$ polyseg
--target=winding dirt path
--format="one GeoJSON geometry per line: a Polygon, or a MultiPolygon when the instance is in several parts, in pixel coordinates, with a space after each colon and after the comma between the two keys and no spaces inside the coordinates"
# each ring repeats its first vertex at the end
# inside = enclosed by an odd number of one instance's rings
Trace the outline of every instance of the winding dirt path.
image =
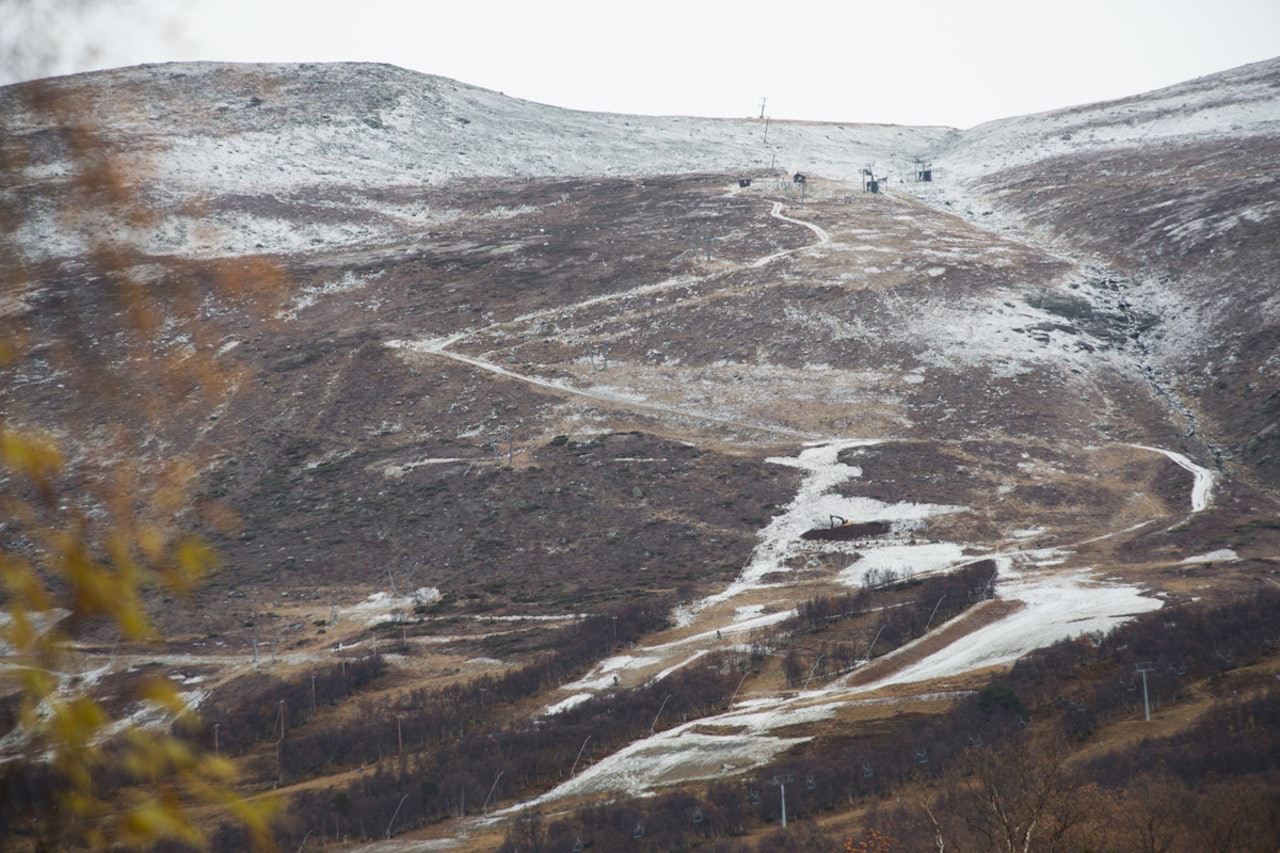
{"type": "MultiPolygon", "coordinates": [[[[771,434],[789,439],[812,440],[826,437],[812,433],[769,424],[734,420],[604,393],[595,390],[574,388],[563,383],[524,374],[484,360],[453,351],[449,348],[474,336],[606,304],[644,297],[693,286],[706,280],[706,276],[680,276],[615,293],[599,295],[573,304],[542,309],[503,322],[465,330],[447,337],[417,341],[388,341],[387,346],[446,358],[500,376],[560,394],[588,399],[594,403],[664,418],[673,418],[715,425],[741,431],[771,434]]],[[[779,251],[760,258],[740,268],[758,268],[786,256],[829,243],[831,238],[829,233],[816,224],[784,214],[784,202],[775,201],[769,215],[780,221],[805,227],[815,234],[815,242],[808,245],[779,251]]]]}
{"type": "Polygon", "coordinates": [[[779,201],[774,203],[770,215],[782,221],[803,226],[813,232],[817,237],[817,241],[809,246],[798,249],[787,249],[760,258],[750,264],[750,268],[757,268],[762,267],[782,257],[788,256],[802,249],[811,248],[829,243],[831,239],[829,233],[814,223],[788,216],[782,212],[785,203],[779,201]]]}

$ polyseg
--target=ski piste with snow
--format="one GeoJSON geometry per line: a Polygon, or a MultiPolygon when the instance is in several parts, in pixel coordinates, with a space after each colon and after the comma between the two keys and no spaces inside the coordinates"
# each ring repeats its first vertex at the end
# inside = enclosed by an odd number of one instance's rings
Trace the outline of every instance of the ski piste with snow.
{"type": "MultiPolygon", "coordinates": [[[[707,779],[756,767],[806,738],[779,736],[772,731],[834,716],[842,706],[903,700],[869,696],[889,686],[925,682],[1012,662],[1027,653],[1066,638],[1107,630],[1135,615],[1161,607],[1161,601],[1133,585],[1110,582],[1085,569],[1055,571],[1068,548],[1026,549],[1017,546],[976,555],[959,543],[918,543],[865,548],[840,579],[855,588],[873,571],[889,569],[922,575],[944,572],[983,557],[994,559],[999,571],[998,597],[1018,605],[1009,615],[869,684],[850,685],[854,672],[792,695],[742,699],[726,712],[666,729],[605,757],[542,797],[508,811],[572,796],[614,790],[633,795],[645,795],[674,780],[707,779]]],[[[875,442],[854,440],[819,444],[792,458],[774,458],[772,462],[799,468],[806,476],[795,499],[760,534],[761,541],[739,578],[723,591],[699,601],[676,616],[695,631],[679,641],[653,646],[642,645],[600,663],[589,675],[562,689],[569,694],[544,710],[555,714],[617,684],[629,671],[660,672],[647,678],[654,682],[716,648],[746,648],[751,631],[794,616],[795,609],[778,609],[765,614],[760,604],[734,607],[729,621],[699,617],[771,586],[762,580],[786,571],[787,559],[800,549],[799,534],[817,519],[833,514],[860,521],[889,521],[905,530],[929,515],[966,510],[962,507],[882,502],[866,498],[846,498],[832,492],[841,482],[861,476],[859,468],[837,461],[840,451],[875,442]]],[[[1188,511],[1200,512],[1214,473],[1174,453],[1196,476],[1188,511]]],[[[921,637],[885,656],[905,655],[926,638],[921,637]]],[[[1210,558],[1231,559],[1234,554],[1216,554],[1210,558]]]]}

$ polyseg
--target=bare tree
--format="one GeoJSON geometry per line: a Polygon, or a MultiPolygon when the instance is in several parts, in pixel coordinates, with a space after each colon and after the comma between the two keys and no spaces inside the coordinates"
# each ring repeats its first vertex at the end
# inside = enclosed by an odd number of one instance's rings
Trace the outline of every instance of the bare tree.
{"type": "Polygon", "coordinates": [[[1069,753],[1067,742],[1058,732],[1026,731],[1011,741],[972,748],[962,756],[946,779],[947,808],[928,811],[938,850],[943,851],[949,838],[952,849],[963,849],[967,840],[979,840],[983,849],[1019,853],[1056,849],[1070,831],[1082,818],[1072,790],[1072,781],[1065,764],[1069,753]]]}

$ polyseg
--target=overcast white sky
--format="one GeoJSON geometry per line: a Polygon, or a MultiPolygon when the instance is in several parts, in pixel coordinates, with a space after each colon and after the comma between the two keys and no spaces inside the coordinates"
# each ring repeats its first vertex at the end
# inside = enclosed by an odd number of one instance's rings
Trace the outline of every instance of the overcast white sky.
{"type": "MultiPolygon", "coordinates": [[[[1280,0],[921,0],[905,3],[817,0],[416,0],[91,0],[89,9],[38,26],[59,57],[53,73],[178,60],[258,62],[377,61],[453,78],[534,101],[593,111],[740,117],[766,113],[774,118],[968,126],[992,119],[1134,94],[1280,54],[1280,0]]],[[[76,0],[0,0],[0,19],[14,3],[68,5],[76,0]]],[[[0,84],[28,75],[0,67],[0,84]]]]}

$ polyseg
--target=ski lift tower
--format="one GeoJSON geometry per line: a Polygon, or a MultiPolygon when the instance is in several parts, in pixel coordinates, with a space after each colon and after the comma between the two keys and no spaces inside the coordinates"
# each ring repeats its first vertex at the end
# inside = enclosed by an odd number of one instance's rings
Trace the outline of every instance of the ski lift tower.
{"type": "Polygon", "coordinates": [[[1142,678],[1143,688],[1144,710],[1144,717],[1145,721],[1150,721],[1150,705],[1147,681],[1147,674],[1154,670],[1153,665],[1149,662],[1140,662],[1135,665],[1135,674],[1140,674],[1142,678]]]}
{"type": "Polygon", "coordinates": [[[874,174],[873,164],[869,164],[861,170],[862,175],[863,191],[875,194],[879,193],[881,179],[877,179],[874,174]]]}
{"type": "Polygon", "coordinates": [[[781,800],[781,828],[785,830],[787,827],[787,817],[785,793],[786,785],[792,781],[792,775],[791,774],[777,776],[769,782],[770,785],[779,787],[781,800]]]}
{"type": "Polygon", "coordinates": [[[929,161],[921,157],[914,158],[915,170],[915,180],[918,182],[932,182],[932,166],[929,161]]]}

